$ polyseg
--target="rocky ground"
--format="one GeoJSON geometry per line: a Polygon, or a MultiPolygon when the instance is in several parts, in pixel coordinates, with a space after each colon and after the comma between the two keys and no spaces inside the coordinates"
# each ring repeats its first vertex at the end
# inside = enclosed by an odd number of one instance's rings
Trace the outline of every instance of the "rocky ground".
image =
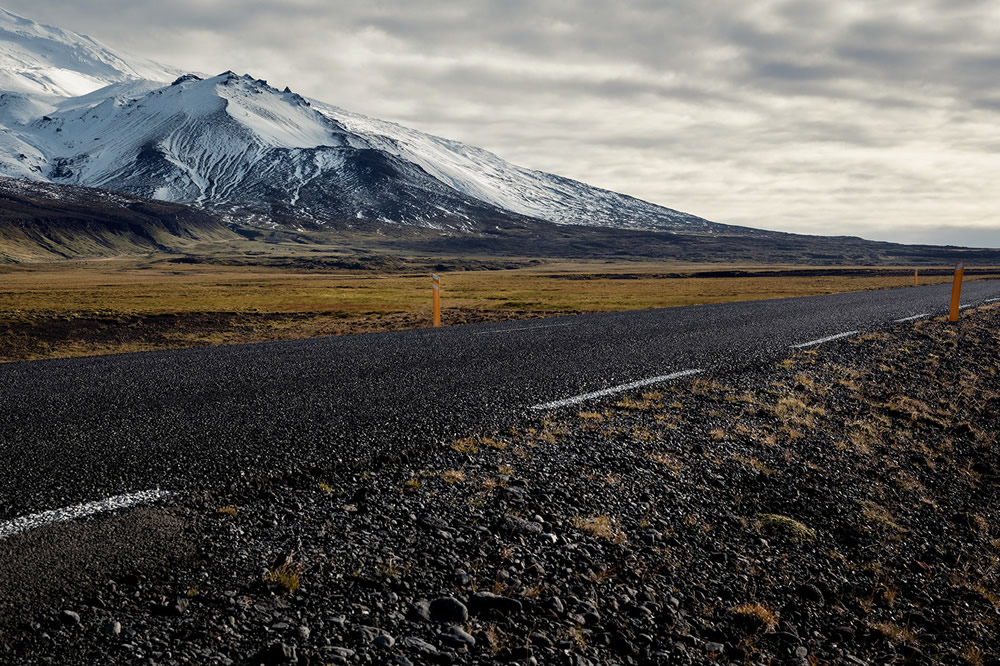
{"type": "MultiPolygon", "coordinates": [[[[1000,662],[1000,548],[997,429],[1000,412],[1000,307],[965,312],[959,327],[935,319],[795,353],[779,365],[734,376],[704,376],[537,416],[511,430],[434,444],[404,459],[233,488],[223,495],[184,496],[155,510],[159,525],[185,525],[167,538],[191,545],[148,565],[100,570],[65,588],[32,596],[33,580],[23,581],[23,605],[0,615],[0,664],[32,664],[674,664],[727,663],[852,664],[921,663],[992,664],[1000,662]]],[[[96,529],[117,517],[90,519],[96,529]]]]}

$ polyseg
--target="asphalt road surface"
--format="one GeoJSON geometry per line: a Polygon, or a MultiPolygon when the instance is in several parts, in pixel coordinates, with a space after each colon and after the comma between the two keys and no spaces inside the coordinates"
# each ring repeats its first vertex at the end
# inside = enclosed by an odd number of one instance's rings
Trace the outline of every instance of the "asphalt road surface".
{"type": "MultiPolygon", "coordinates": [[[[422,446],[446,446],[455,438],[518,422],[536,407],[552,403],[576,410],[601,398],[590,394],[696,370],[717,374],[776,361],[797,345],[812,345],[834,336],[902,325],[895,320],[947,313],[951,285],[618,313],[270,343],[0,365],[0,523],[29,514],[130,493],[163,490],[182,492],[221,487],[243,478],[352,464],[373,465],[422,446]]],[[[974,306],[1000,297],[1000,280],[966,283],[962,303],[974,306]]]]}

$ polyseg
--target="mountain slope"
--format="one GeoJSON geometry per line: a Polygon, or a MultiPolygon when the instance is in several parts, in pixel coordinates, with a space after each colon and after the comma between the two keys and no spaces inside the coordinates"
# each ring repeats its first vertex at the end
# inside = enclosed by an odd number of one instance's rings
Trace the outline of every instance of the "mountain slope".
{"type": "Polygon", "coordinates": [[[100,190],[32,182],[0,177],[0,263],[41,261],[79,257],[115,256],[152,252],[178,252],[194,242],[216,241],[227,242],[240,238],[218,220],[200,211],[180,205],[143,199],[100,190]]]}
{"type": "Polygon", "coordinates": [[[35,180],[106,188],[202,207],[244,223],[305,228],[349,224],[357,220],[467,231],[481,230],[534,218],[557,223],[639,229],[719,231],[728,229],[696,217],[554,175],[517,167],[486,151],[360,115],[268,86],[266,82],[228,72],[205,80],[145,61],[118,54],[92,39],[2,12],[0,21],[0,125],[0,174],[35,180]]]}
{"type": "Polygon", "coordinates": [[[721,226],[689,214],[659,206],[625,195],[595,187],[564,177],[516,166],[483,149],[427,134],[392,123],[371,118],[315,101],[315,107],[375,147],[413,162],[441,181],[468,195],[521,214],[563,224],[577,224],[640,229],[684,228],[717,229],[721,226]]]}

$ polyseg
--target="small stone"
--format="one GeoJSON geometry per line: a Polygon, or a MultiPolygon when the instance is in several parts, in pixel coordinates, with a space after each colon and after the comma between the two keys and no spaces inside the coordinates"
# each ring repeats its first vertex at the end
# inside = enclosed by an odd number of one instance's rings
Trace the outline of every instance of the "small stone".
{"type": "Polygon", "coordinates": [[[254,660],[254,664],[262,664],[265,666],[277,666],[283,664],[298,663],[298,658],[296,648],[282,643],[274,643],[267,648],[261,651],[254,660]]]}
{"type": "Polygon", "coordinates": [[[804,646],[798,646],[794,652],[796,657],[801,659],[805,659],[808,655],[808,648],[804,646]]]}
{"type": "Polygon", "coordinates": [[[428,642],[416,637],[408,637],[403,640],[404,645],[409,648],[415,650],[422,655],[427,656],[435,657],[439,654],[439,650],[428,642]]]}
{"type": "Polygon", "coordinates": [[[467,621],[469,617],[468,609],[464,604],[454,597],[441,597],[431,602],[429,606],[429,611],[430,619],[437,622],[446,623],[454,623],[467,621]]]}
{"type": "Polygon", "coordinates": [[[111,637],[120,635],[121,631],[121,626],[120,622],[114,621],[107,621],[102,625],[100,630],[103,635],[111,637]]]}
{"type": "Polygon", "coordinates": [[[704,646],[704,650],[709,653],[719,654],[723,653],[725,648],[723,644],[716,642],[707,642],[704,646]]]}
{"type": "Polygon", "coordinates": [[[352,627],[352,631],[364,641],[364,642],[371,643],[375,641],[377,637],[383,633],[382,631],[375,627],[364,625],[356,625],[352,627]]]}
{"type": "Polygon", "coordinates": [[[388,650],[392,648],[395,644],[395,639],[391,636],[387,634],[383,634],[376,637],[372,643],[375,647],[388,650]]]}
{"type": "Polygon", "coordinates": [[[59,613],[59,620],[65,625],[70,626],[81,625],[81,619],[78,613],[68,610],[64,610],[59,613]]]}
{"type": "Polygon", "coordinates": [[[476,642],[475,638],[470,634],[458,626],[451,626],[449,629],[439,635],[439,639],[447,646],[457,649],[470,649],[475,646],[476,642]]]}
{"type": "Polygon", "coordinates": [[[796,592],[801,599],[823,605],[825,601],[822,591],[817,586],[807,583],[798,586],[796,592]]]}
{"type": "Polygon", "coordinates": [[[297,632],[300,639],[304,641],[310,639],[311,631],[309,627],[304,625],[298,626],[297,632]]]}
{"type": "Polygon", "coordinates": [[[430,604],[426,601],[419,601],[412,604],[407,611],[405,618],[413,622],[426,621],[431,621],[430,608],[430,604]]]}
{"type": "Polygon", "coordinates": [[[550,533],[543,533],[539,535],[539,541],[544,544],[548,544],[553,545],[557,543],[558,539],[557,535],[550,533]]]}
{"type": "Polygon", "coordinates": [[[515,614],[521,612],[522,608],[522,603],[518,600],[512,598],[500,596],[489,592],[482,591],[475,594],[469,599],[469,608],[471,613],[476,615],[492,611],[504,614],[515,614]]]}
{"type": "Polygon", "coordinates": [[[534,657],[533,652],[530,647],[524,646],[519,646],[510,649],[509,657],[509,661],[520,663],[522,664],[534,661],[534,657]]]}

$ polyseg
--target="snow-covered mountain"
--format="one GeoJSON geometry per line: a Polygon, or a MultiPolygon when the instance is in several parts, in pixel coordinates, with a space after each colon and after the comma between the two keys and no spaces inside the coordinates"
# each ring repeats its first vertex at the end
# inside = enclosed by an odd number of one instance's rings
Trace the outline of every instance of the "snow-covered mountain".
{"type": "Polygon", "coordinates": [[[717,231],[728,228],[696,217],[565,178],[512,165],[484,150],[349,112],[229,71],[207,79],[118,53],[88,37],[35,23],[0,10],[0,174],[30,180],[97,187],[202,207],[234,221],[260,225],[319,226],[363,220],[473,231],[531,217],[556,223],[661,230],[717,231]]]}

